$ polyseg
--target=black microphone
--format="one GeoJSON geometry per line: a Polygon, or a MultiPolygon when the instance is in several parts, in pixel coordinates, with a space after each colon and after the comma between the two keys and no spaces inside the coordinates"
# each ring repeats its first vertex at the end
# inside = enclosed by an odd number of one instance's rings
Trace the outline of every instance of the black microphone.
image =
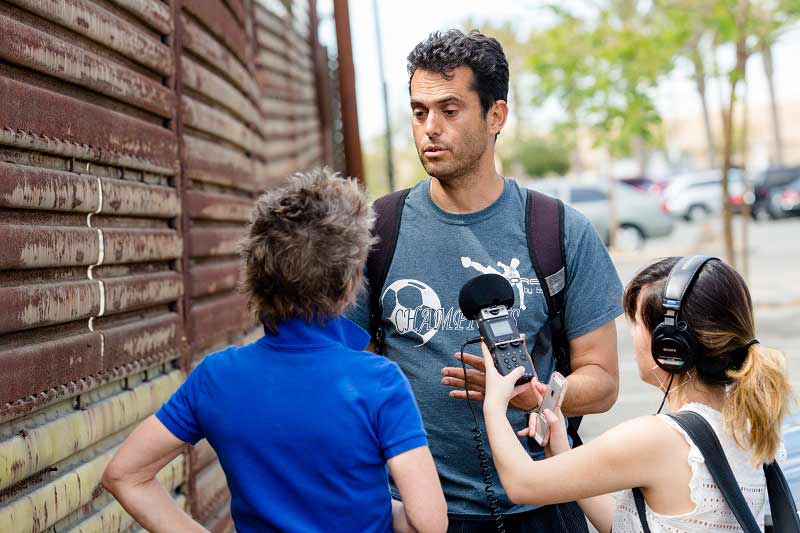
{"type": "Polygon", "coordinates": [[[497,369],[501,375],[507,375],[520,366],[525,367],[525,372],[516,384],[527,383],[536,375],[531,358],[514,323],[512,322],[509,310],[513,305],[515,300],[513,289],[506,278],[498,274],[483,274],[468,281],[462,288],[459,294],[459,306],[464,317],[470,320],[476,320],[482,339],[491,352],[497,369]]]}
{"type": "Polygon", "coordinates": [[[502,305],[508,308],[513,306],[515,299],[513,288],[506,278],[498,274],[482,274],[468,281],[462,288],[459,294],[459,306],[464,317],[471,321],[477,319],[481,309],[502,305]]]}

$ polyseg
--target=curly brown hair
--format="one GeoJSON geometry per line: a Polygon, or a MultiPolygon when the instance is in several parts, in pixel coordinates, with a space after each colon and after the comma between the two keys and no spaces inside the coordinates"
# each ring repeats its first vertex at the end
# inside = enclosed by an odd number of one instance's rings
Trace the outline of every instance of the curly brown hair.
{"type": "Polygon", "coordinates": [[[239,246],[243,263],[240,290],[247,295],[251,312],[260,319],[268,331],[276,333],[279,322],[293,318],[303,318],[310,324],[314,319],[322,321],[340,314],[355,298],[364,285],[363,272],[369,250],[375,239],[370,232],[374,219],[374,214],[365,194],[354,180],[343,179],[325,167],[292,176],[286,185],[264,193],[256,202],[249,234],[239,246]]]}

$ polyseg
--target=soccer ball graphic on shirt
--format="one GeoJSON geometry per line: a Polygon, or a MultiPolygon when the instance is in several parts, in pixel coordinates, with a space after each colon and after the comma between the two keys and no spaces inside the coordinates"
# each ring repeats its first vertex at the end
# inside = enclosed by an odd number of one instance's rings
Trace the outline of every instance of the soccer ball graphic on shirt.
{"type": "Polygon", "coordinates": [[[417,280],[407,279],[401,279],[392,283],[384,292],[381,298],[383,309],[389,310],[389,319],[400,335],[414,335],[422,341],[417,347],[425,344],[438,332],[439,322],[436,317],[441,311],[441,305],[439,297],[431,287],[417,280]]]}

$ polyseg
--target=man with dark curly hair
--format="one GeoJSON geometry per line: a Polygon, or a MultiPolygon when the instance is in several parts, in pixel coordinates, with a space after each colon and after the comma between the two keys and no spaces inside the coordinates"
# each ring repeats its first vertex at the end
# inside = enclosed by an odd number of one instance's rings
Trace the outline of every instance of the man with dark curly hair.
{"type": "Polygon", "coordinates": [[[373,240],[369,232],[374,216],[364,194],[355,183],[321,170],[291,178],[286,186],[266,193],[257,200],[249,236],[242,242],[243,286],[253,312],[264,324],[265,336],[248,346],[228,348],[206,357],[160,410],[140,425],[121,446],[104,473],[103,484],[141,525],[151,531],[204,531],[176,505],[154,476],[189,444],[206,438],[217,454],[231,491],[231,513],[238,532],[371,532],[406,531],[444,532],[447,522],[446,507],[417,406],[405,377],[394,362],[364,351],[370,335],[340,314],[352,303],[362,285],[364,263],[373,240]],[[402,504],[390,497],[386,465],[403,498],[402,504]]]}
{"type": "MultiPolygon", "coordinates": [[[[454,30],[433,34],[416,46],[408,57],[411,124],[420,161],[430,177],[411,188],[398,210],[402,214],[394,252],[382,287],[371,287],[377,304],[363,302],[348,314],[365,329],[377,320],[376,345],[406,373],[417,398],[448,503],[451,532],[493,531],[496,526],[488,505],[479,461],[475,451],[470,411],[459,399],[465,398],[464,373],[452,357],[464,341],[476,335],[475,324],[465,319],[458,308],[458,293],[466,281],[481,273],[499,273],[510,281],[517,299],[510,313],[520,331],[532,338],[547,325],[548,309],[529,252],[526,230],[526,190],[499,173],[495,165],[495,144],[509,114],[507,100],[509,69],[502,47],[495,39],[481,34],[454,30]]],[[[565,269],[563,281],[564,342],[569,344],[571,370],[563,411],[570,416],[607,411],[619,393],[615,318],[621,314],[622,285],[601,239],[585,217],[567,205],[563,222],[565,269]]],[[[539,508],[511,504],[494,475],[494,489],[507,531],[562,531],[573,533],[587,529],[585,520],[575,503],[539,508]]],[[[485,378],[482,358],[465,354],[471,398],[481,400],[485,378]]],[[[526,413],[536,407],[536,395],[530,389],[513,399],[510,421],[517,429],[526,426],[526,413]]],[[[551,348],[533,361],[540,380],[547,382],[556,365],[551,348]]],[[[541,448],[530,446],[530,454],[536,459],[545,457],[541,448]]]]}

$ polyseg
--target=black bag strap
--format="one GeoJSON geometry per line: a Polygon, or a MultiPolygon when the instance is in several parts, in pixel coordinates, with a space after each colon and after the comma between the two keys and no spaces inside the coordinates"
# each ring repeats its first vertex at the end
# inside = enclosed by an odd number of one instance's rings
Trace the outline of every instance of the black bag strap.
{"type": "MultiPolygon", "coordinates": [[[[549,344],[556,362],[556,368],[564,377],[571,373],[569,343],[566,336],[564,310],[566,279],[566,258],[564,228],[565,208],[561,200],[531,189],[527,189],[525,226],[529,255],[547,304],[548,314],[548,338],[544,343],[541,334],[537,336],[536,343],[532,348],[542,345],[545,350],[549,344]]],[[[583,417],[569,417],[567,429],[575,447],[583,444],[577,432],[583,417]]]]}
{"type": "Polygon", "coordinates": [[[722,447],[713,429],[703,416],[693,411],[682,411],[675,414],[668,415],[680,425],[698,448],[703,456],[708,469],[731,510],[740,525],[746,533],[758,533],[762,532],[746,502],[729,464],[722,447]]]}
{"type": "Polygon", "coordinates": [[[635,504],[638,515],[643,529],[643,533],[651,533],[646,517],[646,510],[644,497],[642,493],[640,488],[633,488],[632,490],[635,504]]]}
{"type": "Polygon", "coordinates": [[[788,483],[785,478],[782,471],[777,462],[763,465],[766,478],[768,495],[770,504],[770,509],[774,530],[789,533],[800,533],[800,520],[795,502],[788,483]]]}
{"type": "Polygon", "coordinates": [[[370,332],[376,352],[380,354],[384,354],[384,333],[381,322],[380,296],[387,277],[389,268],[392,262],[400,229],[403,208],[410,189],[405,189],[388,194],[378,199],[373,203],[376,219],[371,233],[379,239],[368,254],[366,272],[369,308],[370,332]]]}
{"type": "Polygon", "coordinates": [[[566,261],[564,241],[564,204],[560,200],[531,189],[527,189],[525,226],[528,249],[531,261],[547,303],[548,315],[551,320],[559,316],[563,310],[566,279],[566,261]]]}
{"type": "MultiPolygon", "coordinates": [[[[746,533],[753,533],[761,531],[742,494],[714,430],[701,414],[690,411],[683,411],[671,416],[686,432],[701,452],[708,468],[730,508],[740,525],[746,533]]],[[[800,523],[795,502],[788,484],[777,462],[764,465],[764,469],[774,530],[783,533],[800,533],[800,523]]],[[[650,533],[646,519],[644,499],[640,489],[634,488],[633,495],[644,533],[650,533]]]]}

